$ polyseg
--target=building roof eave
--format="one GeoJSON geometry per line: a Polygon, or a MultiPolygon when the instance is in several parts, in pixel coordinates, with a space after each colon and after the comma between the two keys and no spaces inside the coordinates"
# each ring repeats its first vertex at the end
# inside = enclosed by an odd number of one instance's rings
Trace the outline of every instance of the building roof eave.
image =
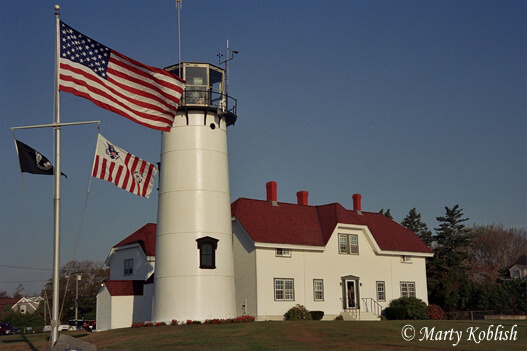
{"type": "Polygon", "coordinates": [[[285,249],[297,250],[310,251],[321,251],[319,252],[325,251],[326,246],[322,246],[302,245],[292,244],[276,243],[258,242],[254,242],[254,246],[257,248],[270,248],[274,249],[278,248],[285,249]]]}

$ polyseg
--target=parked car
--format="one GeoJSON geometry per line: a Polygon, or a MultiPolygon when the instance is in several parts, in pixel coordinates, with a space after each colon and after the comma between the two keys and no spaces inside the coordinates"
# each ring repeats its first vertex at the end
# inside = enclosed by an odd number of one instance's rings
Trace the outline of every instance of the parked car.
{"type": "MultiPolygon", "coordinates": [[[[63,325],[59,325],[58,330],[58,331],[62,331],[75,330],[73,329],[68,329],[71,327],[68,325],[61,324],[63,325]]],[[[51,326],[49,325],[45,325],[43,329],[43,332],[51,332],[52,330],[51,326]]]]}
{"type": "Polygon", "coordinates": [[[96,320],[87,320],[84,322],[83,329],[87,331],[91,331],[96,330],[96,320]]]}
{"type": "Polygon", "coordinates": [[[96,328],[95,327],[96,321],[94,320],[90,320],[81,319],[77,320],[69,320],[68,322],[69,326],[70,326],[68,330],[72,331],[77,330],[82,330],[91,331],[96,328]]]}
{"type": "Polygon", "coordinates": [[[0,335],[4,335],[19,334],[20,330],[12,325],[13,324],[7,323],[0,323],[0,335]]]}

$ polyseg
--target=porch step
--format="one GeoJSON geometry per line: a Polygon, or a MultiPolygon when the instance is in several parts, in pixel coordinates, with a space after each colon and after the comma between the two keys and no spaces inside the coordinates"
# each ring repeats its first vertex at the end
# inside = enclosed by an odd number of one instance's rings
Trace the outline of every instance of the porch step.
{"type": "Polygon", "coordinates": [[[353,312],[345,311],[340,313],[345,321],[379,321],[381,320],[379,316],[371,312],[361,312],[355,311],[353,312]]]}

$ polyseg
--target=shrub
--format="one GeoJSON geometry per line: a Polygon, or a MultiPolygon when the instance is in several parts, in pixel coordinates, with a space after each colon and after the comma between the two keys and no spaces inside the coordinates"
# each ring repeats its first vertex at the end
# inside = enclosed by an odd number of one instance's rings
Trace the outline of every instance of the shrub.
{"type": "Polygon", "coordinates": [[[323,318],[324,314],[324,312],[322,311],[312,311],[310,312],[312,320],[321,320],[323,318]]]}
{"type": "Polygon", "coordinates": [[[401,320],[405,319],[406,315],[406,308],[402,306],[395,306],[393,307],[389,307],[385,309],[385,314],[387,319],[394,320],[401,320]]]}
{"type": "Polygon", "coordinates": [[[288,320],[309,320],[311,319],[311,315],[307,309],[303,306],[298,304],[289,310],[288,310],[284,316],[285,318],[283,319],[288,320]]]}
{"type": "Polygon", "coordinates": [[[337,321],[343,321],[344,319],[342,315],[337,315],[339,316],[336,316],[334,320],[337,321]]]}
{"type": "Polygon", "coordinates": [[[441,307],[436,305],[428,305],[427,307],[427,311],[428,319],[433,320],[441,320],[445,319],[445,313],[441,307]]]}
{"type": "Polygon", "coordinates": [[[178,321],[176,319],[172,319],[171,323],[170,324],[170,325],[175,326],[179,325],[178,324],[178,321]]]}
{"type": "Polygon", "coordinates": [[[405,319],[424,320],[428,318],[427,311],[427,306],[425,302],[421,300],[414,297],[403,297],[391,301],[389,307],[404,307],[406,311],[405,319]]]}
{"type": "Polygon", "coordinates": [[[10,323],[19,328],[28,327],[32,327],[34,330],[44,326],[45,324],[44,319],[39,313],[27,314],[18,313],[11,310],[9,306],[6,306],[6,308],[0,319],[1,322],[6,323],[10,323]]]}

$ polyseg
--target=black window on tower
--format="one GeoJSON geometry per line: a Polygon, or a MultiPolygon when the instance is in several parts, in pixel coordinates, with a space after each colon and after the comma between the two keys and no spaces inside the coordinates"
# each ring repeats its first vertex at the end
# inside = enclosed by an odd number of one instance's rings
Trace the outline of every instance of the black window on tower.
{"type": "Polygon", "coordinates": [[[200,269],[216,269],[215,262],[215,255],[217,247],[218,239],[213,238],[209,237],[204,237],[196,240],[199,251],[200,261],[200,269]]]}

